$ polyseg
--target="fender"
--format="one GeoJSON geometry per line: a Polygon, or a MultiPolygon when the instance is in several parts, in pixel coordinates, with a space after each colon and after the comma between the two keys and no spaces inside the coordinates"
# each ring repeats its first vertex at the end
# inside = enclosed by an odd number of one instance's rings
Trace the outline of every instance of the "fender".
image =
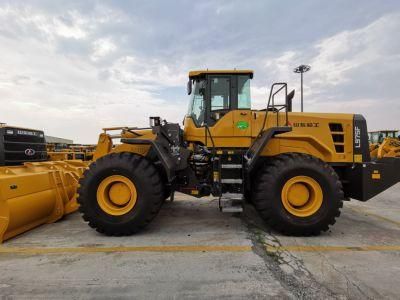
{"type": "Polygon", "coordinates": [[[167,176],[169,182],[172,182],[174,180],[176,171],[182,170],[188,167],[188,158],[190,154],[190,150],[180,147],[179,148],[179,155],[173,155],[165,142],[162,137],[158,136],[155,140],[143,139],[131,138],[121,139],[121,143],[140,145],[151,145],[149,152],[152,148],[163,166],[167,176]]]}
{"type": "Polygon", "coordinates": [[[256,166],[262,151],[267,144],[271,138],[278,134],[286,133],[292,131],[291,127],[286,126],[284,127],[272,127],[268,129],[263,131],[254,141],[250,147],[245,154],[245,158],[247,162],[246,165],[247,172],[250,173],[254,168],[256,166]]]}

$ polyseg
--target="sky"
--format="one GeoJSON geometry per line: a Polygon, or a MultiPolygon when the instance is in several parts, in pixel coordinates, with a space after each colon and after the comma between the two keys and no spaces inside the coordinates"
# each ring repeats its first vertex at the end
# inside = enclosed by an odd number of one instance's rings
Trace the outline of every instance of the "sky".
{"type": "Polygon", "coordinates": [[[187,111],[189,97],[185,94],[188,70],[205,69],[253,69],[255,73],[252,83],[252,100],[254,108],[260,109],[265,107],[270,86],[274,82],[288,82],[289,89],[296,89],[294,109],[299,110],[300,78],[292,69],[300,64],[309,64],[311,69],[304,77],[304,106],[306,111],[360,113],[366,117],[369,129],[400,128],[400,2],[396,0],[315,1],[311,0],[261,1],[188,1],[129,1],[125,0],[93,1],[18,0],[0,1],[0,122],[43,130],[49,135],[73,139],[76,143],[95,143],[102,128],[116,126],[148,126],[148,116],[159,116],[171,122],[181,122],[187,111]]]}

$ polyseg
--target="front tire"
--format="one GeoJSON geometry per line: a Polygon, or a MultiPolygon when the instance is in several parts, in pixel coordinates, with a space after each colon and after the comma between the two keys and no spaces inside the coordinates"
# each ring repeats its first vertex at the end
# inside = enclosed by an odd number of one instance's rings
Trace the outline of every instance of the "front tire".
{"type": "Polygon", "coordinates": [[[284,234],[289,235],[301,236],[318,235],[322,231],[327,231],[335,222],[336,217],[340,216],[340,209],[343,205],[344,196],[341,181],[332,167],[315,157],[303,154],[282,154],[272,159],[259,170],[253,190],[252,201],[255,207],[261,216],[271,227],[284,234]]]}
{"type": "Polygon", "coordinates": [[[82,177],[79,182],[78,197],[79,209],[83,216],[83,219],[88,222],[90,226],[99,232],[107,235],[116,236],[131,235],[141,230],[150,223],[159,211],[163,202],[164,189],[160,175],[158,171],[152,163],[142,156],[130,153],[112,153],[101,158],[91,164],[82,177]]]}

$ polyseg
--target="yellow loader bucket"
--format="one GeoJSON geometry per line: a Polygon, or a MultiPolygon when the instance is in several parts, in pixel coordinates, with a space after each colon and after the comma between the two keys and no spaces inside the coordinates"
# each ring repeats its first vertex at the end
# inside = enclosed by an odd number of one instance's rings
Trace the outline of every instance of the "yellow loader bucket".
{"type": "Polygon", "coordinates": [[[55,222],[60,219],[64,215],[76,211],[78,207],[76,200],[76,191],[79,178],[88,164],[81,161],[54,161],[50,162],[26,163],[22,166],[4,167],[0,167],[0,242],[8,239],[42,224],[55,222]]]}

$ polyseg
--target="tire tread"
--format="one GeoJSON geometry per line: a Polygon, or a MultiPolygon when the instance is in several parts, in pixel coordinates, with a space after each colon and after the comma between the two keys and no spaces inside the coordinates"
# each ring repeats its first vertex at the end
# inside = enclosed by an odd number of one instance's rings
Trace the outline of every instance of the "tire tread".
{"type": "Polygon", "coordinates": [[[340,210],[343,206],[344,193],[342,184],[339,177],[335,171],[331,166],[319,159],[310,155],[295,153],[282,154],[273,158],[267,162],[261,167],[257,176],[258,179],[253,186],[253,197],[252,201],[256,209],[267,224],[276,230],[286,235],[305,236],[317,235],[329,229],[329,226],[335,224],[336,218],[340,216],[340,210]],[[276,212],[276,208],[274,202],[265,199],[265,195],[277,184],[276,179],[286,168],[287,165],[292,165],[297,163],[304,163],[315,167],[331,180],[334,187],[334,194],[332,207],[328,213],[326,218],[316,226],[297,228],[286,223],[276,212]]]}
{"type": "Polygon", "coordinates": [[[144,157],[131,153],[123,152],[121,153],[113,153],[102,157],[92,163],[79,180],[79,186],[77,191],[78,195],[79,210],[82,215],[83,219],[87,222],[90,227],[103,234],[111,236],[125,236],[134,234],[145,228],[157,215],[163,203],[163,186],[160,175],[154,165],[144,157]],[[106,226],[93,212],[93,210],[90,206],[94,204],[86,200],[89,198],[89,182],[97,176],[98,172],[106,168],[111,168],[117,164],[128,166],[130,172],[138,172],[151,187],[150,192],[146,194],[147,201],[149,201],[150,208],[146,210],[147,214],[139,224],[128,226],[135,222],[128,222],[123,226],[106,226]]]}

